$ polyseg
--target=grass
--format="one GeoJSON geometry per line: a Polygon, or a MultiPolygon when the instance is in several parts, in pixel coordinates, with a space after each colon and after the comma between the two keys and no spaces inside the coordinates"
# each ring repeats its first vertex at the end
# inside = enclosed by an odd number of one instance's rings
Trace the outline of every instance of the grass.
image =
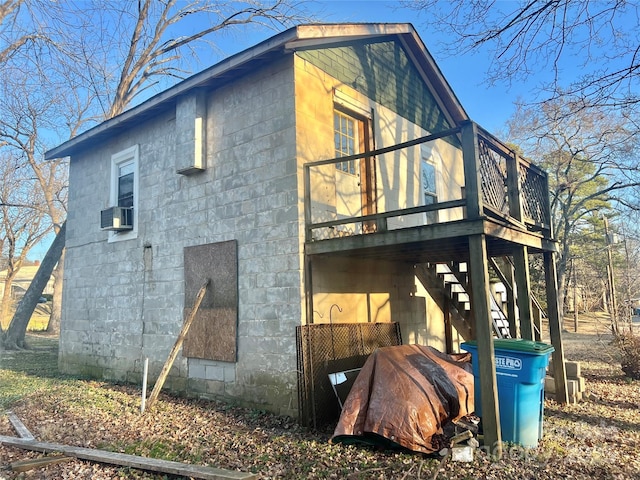
{"type": "Polygon", "coordinates": [[[7,409],[15,402],[32,394],[50,389],[62,378],[58,370],[57,361],[58,345],[57,338],[29,335],[28,339],[31,349],[25,350],[0,352],[0,410],[7,409]]]}
{"type": "MultiPolygon", "coordinates": [[[[497,480],[530,479],[550,480],[555,478],[596,479],[640,478],[640,382],[627,380],[613,359],[610,342],[599,334],[600,328],[585,334],[566,333],[567,359],[580,361],[592,398],[578,405],[559,405],[552,401],[545,402],[544,437],[536,449],[508,448],[502,461],[493,462],[479,452],[472,463],[447,462],[438,473],[440,460],[407,452],[378,450],[368,447],[328,443],[331,430],[311,432],[304,430],[292,419],[218,402],[192,400],[161,395],[153,409],[140,415],[140,387],[69,378],[59,374],[57,367],[57,343],[55,338],[30,334],[26,337],[33,350],[0,353],[0,411],[11,408],[39,440],[56,442],[257,473],[260,479],[276,478],[421,479],[437,478],[441,479],[492,478],[497,480]]],[[[76,461],[72,463],[49,467],[43,475],[28,478],[85,478],[95,480],[118,478],[174,478],[76,461]]],[[[11,458],[22,459],[27,453],[0,446],[0,469],[11,458]]],[[[6,417],[0,416],[0,435],[15,435],[6,417]]],[[[11,476],[3,472],[7,480],[27,477],[11,476]]]]}
{"type": "MultiPolygon", "coordinates": [[[[49,323],[50,313],[50,309],[49,304],[45,305],[39,304],[34,311],[27,327],[27,331],[32,332],[42,332],[46,331],[49,323]]],[[[13,317],[14,309],[12,309],[4,319],[3,318],[0,322],[3,331],[7,329],[13,317]]]]}

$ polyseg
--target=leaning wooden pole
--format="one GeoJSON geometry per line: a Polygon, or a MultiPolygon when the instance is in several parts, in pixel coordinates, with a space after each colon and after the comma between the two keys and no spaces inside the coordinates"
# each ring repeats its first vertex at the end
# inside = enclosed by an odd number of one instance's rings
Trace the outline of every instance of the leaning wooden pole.
{"type": "Polygon", "coordinates": [[[205,295],[205,294],[210,281],[209,278],[201,287],[197,295],[193,309],[185,321],[181,331],[169,355],[157,380],[150,396],[146,403],[146,409],[150,409],[156,400],[181,347],[205,295]]]}

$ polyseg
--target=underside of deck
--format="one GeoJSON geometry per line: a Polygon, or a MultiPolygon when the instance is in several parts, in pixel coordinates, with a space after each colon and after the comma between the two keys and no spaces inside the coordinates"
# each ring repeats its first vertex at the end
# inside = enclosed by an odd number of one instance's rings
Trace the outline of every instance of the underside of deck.
{"type": "Polygon", "coordinates": [[[528,247],[530,253],[556,252],[556,243],[540,234],[515,228],[507,223],[489,218],[483,218],[474,220],[465,220],[350,236],[313,241],[306,244],[306,254],[312,256],[326,255],[371,258],[418,263],[434,262],[469,261],[469,236],[486,235],[487,255],[491,257],[511,256],[515,247],[528,247]]]}

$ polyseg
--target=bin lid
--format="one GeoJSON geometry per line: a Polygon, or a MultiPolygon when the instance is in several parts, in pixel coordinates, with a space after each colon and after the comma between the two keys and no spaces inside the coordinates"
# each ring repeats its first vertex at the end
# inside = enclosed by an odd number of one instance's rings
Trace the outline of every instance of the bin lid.
{"type": "MultiPolygon", "coordinates": [[[[507,350],[521,352],[536,355],[541,355],[548,354],[554,351],[554,347],[545,343],[522,339],[494,339],[494,350],[507,350]]],[[[477,349],[477,343],[476,339],[471,341],[465,342],[460,345],[463,349],[466,344],[477,349]]]]}

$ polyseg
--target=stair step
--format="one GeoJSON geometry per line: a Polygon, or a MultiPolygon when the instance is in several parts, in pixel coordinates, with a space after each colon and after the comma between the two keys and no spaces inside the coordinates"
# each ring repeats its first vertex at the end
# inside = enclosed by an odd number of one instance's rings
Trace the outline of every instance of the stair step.
{"type": "Polygon", "coordinates": [[[439,263],[438,263],[436,264],[435,265],[436,273],[439,274],[446,274],[451,272],[451,271],[448,265],[439,263]]]}
{"type": "MultiPolygon", "coordinates": [[[[465,323],[471,320],[471,309],[470,296],[466,289],[468,283],[467,274],[468,269],[466,263],[449,262],[451,263],[435,263],[416,265],[416,274],[426,287],[430,287],[450,297],[452,309],[457,312],[458,318],[463,318],[465,323]]],[[[491,297],[490,305],[494,334],[503,338],[510,337],[509,323],[500,307],[500,302],[491,297]]]]}
{"type": "Polygon", "coordinates": [[[457,284],[461,284],[460,283],[458,279],[454,274],[450,273],[444,273],[438,275],[443,279],[445,283],[457,284]]]}
{"type": "Polygon", "coordinates": [[[457,301],[460,303],[468,303],[470,302],[470,298],[468,294],[466,292],[462,291],[463,292],[454,292],[456,293],[457,301]]]}

